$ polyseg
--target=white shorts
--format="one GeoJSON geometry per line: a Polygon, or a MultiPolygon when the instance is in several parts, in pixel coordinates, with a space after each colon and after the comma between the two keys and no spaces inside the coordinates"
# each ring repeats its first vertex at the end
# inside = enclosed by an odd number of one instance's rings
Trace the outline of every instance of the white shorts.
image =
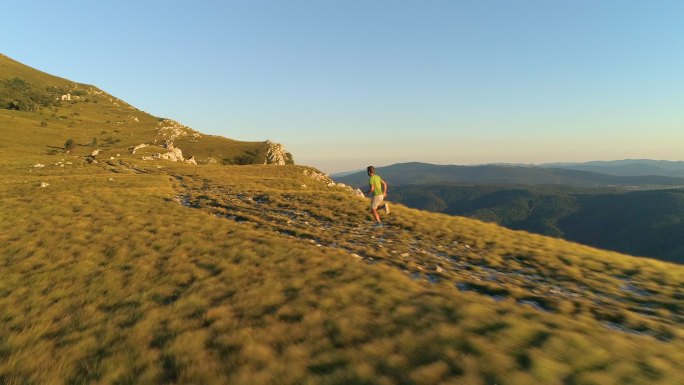
{"type": "Polygon", "coordinates": [[[371,203],[371,210],[376,209],[383,203],[384,199],[384,195],[380,194],[382,195],[376,195],[372,198],[371,203]]]}

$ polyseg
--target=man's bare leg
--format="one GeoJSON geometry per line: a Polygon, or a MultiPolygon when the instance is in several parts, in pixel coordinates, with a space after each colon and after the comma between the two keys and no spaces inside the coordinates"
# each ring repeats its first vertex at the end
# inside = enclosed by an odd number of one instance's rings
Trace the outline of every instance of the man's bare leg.
{"type": "Polygon", "coordinates": [[[380,217],[377,211],[377,209],[372,209],[371,211],[374,218],[375,218],[376,222],[380,223],[381,222],[380,217]]]}

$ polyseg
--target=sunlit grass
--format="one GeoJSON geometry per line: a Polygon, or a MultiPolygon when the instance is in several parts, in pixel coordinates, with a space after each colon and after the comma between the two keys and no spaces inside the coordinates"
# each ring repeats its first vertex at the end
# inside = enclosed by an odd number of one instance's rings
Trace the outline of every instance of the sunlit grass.
{"type": "Polygon", "coordinates": [[[87,169],[66,177],[46,171],[40,178],[32,174],[3,182],[0,242],[3,246],[0,288],[0,378],[7,384],[121,383],[344,384],[354,383],[419,384],[447,383],[508,384],[675,383],[682,373],[681,291],[683,271],[674,265],[623,256],[549,238],[506,230],[490,224],[396,207],[382,233],[371,232],[365,211],[367,202],[307,178],[300,167],[196,167],[166,164],[153,174],[117,174],[87,169]],[[556,298],[513,276],[490,282],[474,279],[474,272],[454,270],[437,258],[439,251],[474,266],[505,272],[527,269],[566,288],[588,287],[604,305],[590,297],[556,298]],[[631,311],[641,297],[620,290],[624,278],[650,292],[649,303],[658,310],[653,317],[631,311]],[[602,322],[621,324],[626,330],[658,331],[668,337],[662,341],[650,335],[609,329],[602,322]],[[546,312],[515,301],[532,298],[540,301],[547,297],[546,312]],[[173,198],[186,193],[199,209],[184,207],[173,198]],[[438,282],[410,279],[412,272],[439,276],[438,282]],[[296,213],[289,222],[277,220],[278,210],[296,213]],[[366,264],[349,255],[352,251],[380,263],[366,264]],[[454,285],[465,281],[478,290],[460,292],[454,285]],[[240,215],[249,219],[244,222],[211,214],[240,215]],[[51,182],[46,189],[36,185],[41,179],[51,182]],[[288,228],[296,231],[295,237],[281,232],[288,228]],[[495,301],[486,294],[505,296],[495,301]]]}

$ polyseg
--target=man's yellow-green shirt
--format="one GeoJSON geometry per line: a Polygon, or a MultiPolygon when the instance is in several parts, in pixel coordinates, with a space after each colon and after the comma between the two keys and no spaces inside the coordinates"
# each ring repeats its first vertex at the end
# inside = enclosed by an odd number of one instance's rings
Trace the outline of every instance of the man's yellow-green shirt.
{"type": "Polygon", "coordinates": [[[377,175],[372,175],[369,180],[369,184],[370,186],[374,186],[374,196],[383,195],[382,186],[382,179],[377,175]]]}

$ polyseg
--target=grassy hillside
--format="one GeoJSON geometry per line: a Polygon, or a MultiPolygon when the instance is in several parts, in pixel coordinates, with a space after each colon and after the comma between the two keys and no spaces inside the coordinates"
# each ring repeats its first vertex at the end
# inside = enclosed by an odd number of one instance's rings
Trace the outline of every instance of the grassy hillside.
{"type": "Polygon", "coordinates": [[[34,153],[35,148],[46,154],[58,154],[63,151],[66,140],[72,139],[77,147],[70,153],[83,156],[97,149],[101,150],[104,157],[131,154],[133,147],[142,144],[152,145],[147,154],[166,152],[162,145],[170,141],[183,151],[186,159],[194,155],[198,163],[239,164],[263,164],[268,146],[265,142],[243,142],[220,137],[205,135],[171,120],[155,117],[128,104],[92,86],[73,82],[44,73],[24,65],[0,54],[0,125],[3,129],[3,139],[0,143],[0,150],[5,151],[34,153]],[[71,100],[61,100],[62,95],[69,94],[71,100]]]}
{"type": "MultiPolygon", "coordinates": [[[[377,174],[396,185],[438,183],[512,184],[547,185],[566,185],[582,187],[598,187],[619,186],[633,188],[649,188],[667,186],[684,186],[684,179],[662,176],[621,176],[596,173],[588,171],[554,168],[529,167],[506,165],[486,165],[472,166],[438,165],[414,162],[397,164],[376,168],[377,174]]],[[[355,173],[337,178],[341,182],[355,186],[366,186],[368,177],[365,171],[355,173]]]]}
{"type": "Polygon", "coordinates": [[[391,191],[393,200],[415,208],[454,215],[465,216],[499,224],[510,228],[563,238],[585,244],[635,255],[641,255],[680,263],[684,262],[684,241],[681,236],[684,219],[684,189],[627,192],[619,189],[586,189],[550,186],[531,186],[479,185],[475,186],[426,184],[422,185],[396,186],[391,191]]]}
{"type": "MultiPolygon", "coordinates": [[[[315,170],[301,166],[243,165],[195,165],[158,159],[145,161],[113,144],[94,162],[84,160],[91,147],[81,146],[72,153],[46,151],[46,143],[60,140],[58,127],[73,135],[68,126],[49,123],[47,131],[40,131],[41,112],[0,110],[0,127],[13,139],[3,143],[0,161],[0,384],[442,384],[505,385],[676,384],[684,374],[684,267],[602,251],[555,239],[511,230],[470,219],[420,211],[396,204],[383,229],[373,229],[365,212],[368,202],[320,178],[315,170]]],[[[121,133],[143,136],[132,122],[121,133]]],[[[82,123],[88,132],[100,123],[82,123]]]]}
{"type": "Polygon", "coordinates": [[[114,172],[99,164],[35,169],[3,167],[0,242],[2,246],[0,378],[7,384],[138,383],[309,383],[332,384],[365,383],[410,384],[456,383],[475,384],[633,384],[674,383],[682,376],[684,268],[620,255],[470,220],[396,207],[384,230],[373,231],[363,213],[366,202],[304,175],[305,168],[292,166],[195,166],[159,161],[161,168],[136,165],[126,158],[114,172]]]}

